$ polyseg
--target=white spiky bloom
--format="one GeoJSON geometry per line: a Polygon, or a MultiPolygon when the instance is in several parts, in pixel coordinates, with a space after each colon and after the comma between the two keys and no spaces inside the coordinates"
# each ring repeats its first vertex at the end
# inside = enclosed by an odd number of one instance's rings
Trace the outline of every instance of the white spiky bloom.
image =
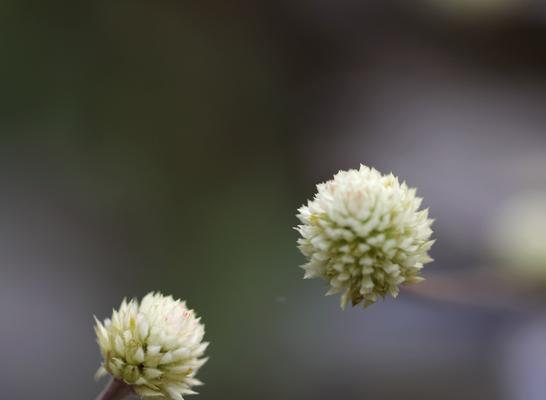
{"type": "Polygon", "coordinates": [[[419,275],[424,263],[431,262],[428,252],[434,242],[430,240],[432,220],[428,218],[428,210],[419,210],[422,199],[417,197],[415,189],[408,188],[405,183],[400,184],[397,178],[391,174],[383,176],[377,170],[361,165],[359,170],[339,171],[332,180],[317,185],[318,192],[313,199],[299,209],[297,216],[302,223],[296,228],[302,236],[298,241],[300,250],[310,261],[303,266],[306,278],[321,278],[327,281],[330,287],[327,295],[342,292],[341,307],[345,308],[349,301],[354,305],[361,303],[366,307],[388,293],[395,297],[399,292],[399,285],[419,282],[423,279],[419,275]]]}
{"type": "Polygon", "coordinates": [[[96,375],[101,376],[107,373],[131,386],[136,393],[145,398],[181,400],[183,395],[195,393],[191,388],[202,383],[194,377],[196,373],[206,360],[203,355],[208,343],[203,342],[204,327],[193,311],[187,308],[185,302],[157,293],[151,292],[145,296],[140,304],[134,299],[128,302],[124,299],[118,311],[114,310],[110,319],[106,319],[103,324],[95,318],[96,322],[95,329],[99,346],[104,360],[96,375]]]}

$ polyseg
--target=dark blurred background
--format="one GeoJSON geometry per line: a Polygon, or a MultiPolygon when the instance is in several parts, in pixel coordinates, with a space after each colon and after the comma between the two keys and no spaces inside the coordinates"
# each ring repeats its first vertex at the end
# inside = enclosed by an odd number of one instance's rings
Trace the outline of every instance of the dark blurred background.
{"type": "Polygon", "coordinates": [[[381,302],[367,309],[339,310],[338,298],[324,297],[325,287],[320,281],[301,281],[303,258],[296,249],[295,210],[315,192],[315,184],[330,178],[335,172],[365,164],[396,174],[418,189],[436,222],[433,258],[424,275],[496,266],[489,244],[491,221],[509,199],[531,191],[546,191],[546,7],[541,0],[450,0],[382,1],[346,0],[212,1],[50,2],[5,0],[0,3],[0,315],[0,397],[8,399],[94,399],[105,383],[92,380],[101,360],[93,331],[93,314],[105,319],[124,296],[141,296],[153,289],[186,299],[206,323],[210,360],[198,375],[205,383],[198,399],[489,399],[526,400],[545,399],[546,323],[540,308],[520,314],[493,308],[432,301],[403,293],[397,301],[381,302]]]}

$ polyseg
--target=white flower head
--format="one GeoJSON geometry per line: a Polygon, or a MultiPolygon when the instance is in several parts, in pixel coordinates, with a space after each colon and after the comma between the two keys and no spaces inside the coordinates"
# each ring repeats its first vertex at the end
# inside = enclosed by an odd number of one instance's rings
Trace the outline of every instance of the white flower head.
{"type": "Polygon", "coordinates": [[[195,393],[191,388],[202,383],[194,377],[196,373],[207,360],[203,356],[208,343],[203,342],[204,327],[193,311],[187,308],[185,302],[153,292],[146,295],[140,304],[134,299],[128,302],[124,299],[119,310],[113,310],[112,316],[102,323],[95,318],[96,322],[95,330],[99,346],[104,360],[97,374],[99,377],[109,373],[115,378],[126,383],[139,395],[145,398],[181,400],[183,395],[195,393]]]}
{"type": "Polygon", "coordinates": [[[345,308],[349,300],[353,306],[362,303],[364,308],[389,293],[395,298],[399,292],[399,285],[419,282],[424,279],[418,275],[424,264],[431,261],[428,252],[434,241],[430,240],[432,220],[428,218],[428,210],[419,210],[422,199],[416,196],[416,190],[408,187],[405,183],[400,184],[397,178],[391,174],[382,176],[377,170],[361,165],[359,170],[339,171],[332,180],[317,185],[318,192],[313,199],[299,209],[297,217],[302,222],[296,229],[302,235],[298,242],[299,248],[309,261],[302,267],[305,271],[305,278],[322,278],[329,283],[328,295],[342,292],[341,307],[345,308]]]}

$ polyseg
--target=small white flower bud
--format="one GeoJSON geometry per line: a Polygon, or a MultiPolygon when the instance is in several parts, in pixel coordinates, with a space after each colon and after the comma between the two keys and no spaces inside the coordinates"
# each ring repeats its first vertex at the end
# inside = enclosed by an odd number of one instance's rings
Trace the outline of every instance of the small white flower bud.
{"type": "Polygon", "coordinates": [[[193,377],[206,361],[203,355],[208,343],[203,342],[204,327],[193,311],[188,309],[184,302],[156,293],[150,293],[145,296],[140,304],[134,299],[128,302],[124,299],[118,311],[114,310],[111,319],[106,319],[103,324],[95,318],[96,322],[95,330],[99,346],[104,360],[97,374],[98,378],[109,372],[115,380],[126,383],[136,393],[141,396],[176,400],[180,400],[184,394],[194,394],[192,387],[202,383],[193,377]]]}

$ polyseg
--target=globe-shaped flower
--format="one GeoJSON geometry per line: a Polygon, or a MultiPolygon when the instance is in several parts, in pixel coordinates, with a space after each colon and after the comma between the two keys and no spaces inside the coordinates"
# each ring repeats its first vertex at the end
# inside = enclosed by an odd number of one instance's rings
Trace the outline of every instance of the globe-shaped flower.
{"type": "Polygon", "coordinates": [[[140,304],[134,299],[128,302],[124,299],[118,311],[114,310],[110,319],[106,319],[103,324],[96,319],[95,329],[99,346],[104,360],[97,374],[99,377],[109,372],[117,381],[123,381],[132,388],[134,392],[145,398],[181,400],[183,395],[195,393],[191,388],[202,383],[195,378],[196,371],[207,361],[203,356],[208,343],[203,342],[204,327],[193,311],[188,309],[185,303],[171,297],[152,292],[145,296],[140,304]]]}
{"type": "Polygon", "coordinates": [[[318,192],[313,199],[299,209],[297,217],[302,222],[296,229],[302,235],[298,241],[299,249],[310,261],[302,267],[305,271],[305,278],[319,277],[327,281],[330,287],[327,295],[342,292],[341,307],[345,308],[349,300],[354,306],[360,303],[365,307],[389,293],[395,298],[399,292],[399,285],[419,282],[424,279],[418,275],[425,263],[432,261],[428,254],[433,242],[430,238],[432,220],[428,218],[428,210],[419,210],[422,199],[416,196],[416,190],[410,188],[404,183],[400,184],[397,178],[391,174],[384,176],[374,169],[361,165],[359,170],[340,171],[330,181],[317,185],[318,192]]]}

